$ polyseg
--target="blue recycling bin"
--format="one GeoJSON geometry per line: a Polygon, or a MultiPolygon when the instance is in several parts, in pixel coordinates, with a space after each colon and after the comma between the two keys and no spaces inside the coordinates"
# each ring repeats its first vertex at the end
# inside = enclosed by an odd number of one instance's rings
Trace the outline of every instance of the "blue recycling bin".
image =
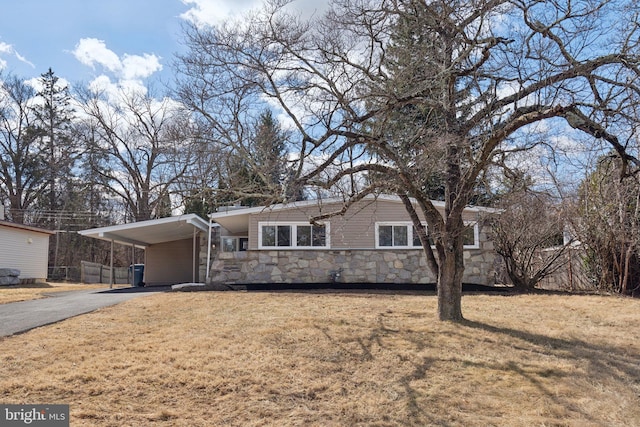
{"type": "Polygon", "coordinates": [[[143,279],[144,275],[144,264],[135,264],[129,266],[129,278],[130,278],[129,282],[133,284],[134,287],[143,287],[144,285],[143,279]],[[131,277],[133,277],[133,282],[131,281],[131,277]]]}

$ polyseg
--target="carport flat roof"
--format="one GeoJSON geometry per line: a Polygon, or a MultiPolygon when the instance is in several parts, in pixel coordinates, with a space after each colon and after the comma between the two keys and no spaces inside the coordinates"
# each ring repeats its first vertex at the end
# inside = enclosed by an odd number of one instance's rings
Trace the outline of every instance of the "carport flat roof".
{"type": "Polygon", "coordinates": [[[90,229],[79,231],[80,235],[123,244],[133,245],[144,248],[151,245],[190,238],[193,236],[194,230],[208,231],[209,227],[208,222],[195,214],[184,215],[112,226],[90,229]]]}

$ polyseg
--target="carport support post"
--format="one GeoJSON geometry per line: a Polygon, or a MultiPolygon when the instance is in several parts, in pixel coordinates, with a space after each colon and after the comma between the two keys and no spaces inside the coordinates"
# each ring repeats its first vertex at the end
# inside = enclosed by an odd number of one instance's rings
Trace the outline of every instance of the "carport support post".
{"type": "Polygon", "coordinates": [[[113,267],[114,261],[114,241],[115,240],[111,239],[110,261],[110,289],[114,288],[113,287],[114,281],[114,265],[113,267]]]}
{"type": "Polygon", "coordinates": [[[130,269],[131,275],[131,283],[132,287],[135,287],[136,283],[135,282],[135,245],[132,244],[132,261],[130,269]]]}
{"type": "Polygon", "coordinates": [[[192,277],[192,283],[196,283],[196,270],[198,269],[199,265],[199,259],[195,259],[197,258],[197,230],[194,226],[193,231],[193,256],[192,277]]]}
{"type": "Polygon", "coordinates": [[[211,247],[212,225],[212,221],[209,217],[208,229],[207,248],[207,256],[206,269],[205,278],[206,276],[205,283],[209,285],[210,274],[211,252],[211,247]]]}

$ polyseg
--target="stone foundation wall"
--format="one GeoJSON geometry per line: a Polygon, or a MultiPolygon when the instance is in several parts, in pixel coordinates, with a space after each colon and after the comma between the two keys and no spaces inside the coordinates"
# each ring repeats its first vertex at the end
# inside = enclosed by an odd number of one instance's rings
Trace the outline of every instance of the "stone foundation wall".
{"type": "MultiPolygon", "coordinates": [[[[288,251],[253,251],[228,253],[220,252],[212,263],[210,283],[237,284],[280,283],[329,283],[333,282],[346,283],[393,283],[398,284],[413,283],[418,284],[435,283],[436,279],[429,269],[422,251],[418,250],[337,250],[324,251],[304,250],[288,251]]],[[[465,271],[463,282],[470,283],[492,285],[495,279],[494,266],[495,252],[477,249],[465,251],[465,271]]]]}

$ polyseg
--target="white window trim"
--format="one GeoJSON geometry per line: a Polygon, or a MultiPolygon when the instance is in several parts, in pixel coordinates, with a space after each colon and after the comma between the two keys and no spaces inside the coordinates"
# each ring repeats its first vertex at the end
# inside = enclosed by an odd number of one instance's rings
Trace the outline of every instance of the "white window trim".
{"type": "MultiPolygon", "coordinates": [[[[385,249],[389,250],[404,249],[412,249],[414,250],[423,248],[420,246],[413,246],[413,223],[405,221],[384,221],[384,222],[375,222],[375,248],[384,250],[385,249]],[[379,243],[379,226],[407,226],[407,241],[411,245],[403,246],[381,246],[379,243]]],[[[479,226],[477,221],[465,221],[464,223],[465,227],[473,226],[474,234],[474,245],[464,245],[463,249],[480,249],[479,234],[479,226]]],[[[423,226],[427,227],[426,223],[422,223],[423,226]]]]}
{"type": "Polygon", "coordinates": [[[479,225],[477,221],[464,221],[464,223],[465,227],[469,227],[471,226],[473,227],[474,235],[474,244],[472,245],[465,245],[464,244],[463,249],[480,249],[479,230],[479,225]]]}
{"type": "Polygon", "coordinates": [[[269,221],[258,222],[258,250],[325,250],[331,248],[330,241],[330,223],[328,222],[322,223],[325,227],[325,246],[296,246],[297,238],[297,226],[313,226],[309,222],[299,221],[290,222],[286,221],[277,221],[275,222],[269,221]],[[291,226],[291,238],[292,246],[264,246],[262,243],[262,230],[264,226],[291,226]]]}

